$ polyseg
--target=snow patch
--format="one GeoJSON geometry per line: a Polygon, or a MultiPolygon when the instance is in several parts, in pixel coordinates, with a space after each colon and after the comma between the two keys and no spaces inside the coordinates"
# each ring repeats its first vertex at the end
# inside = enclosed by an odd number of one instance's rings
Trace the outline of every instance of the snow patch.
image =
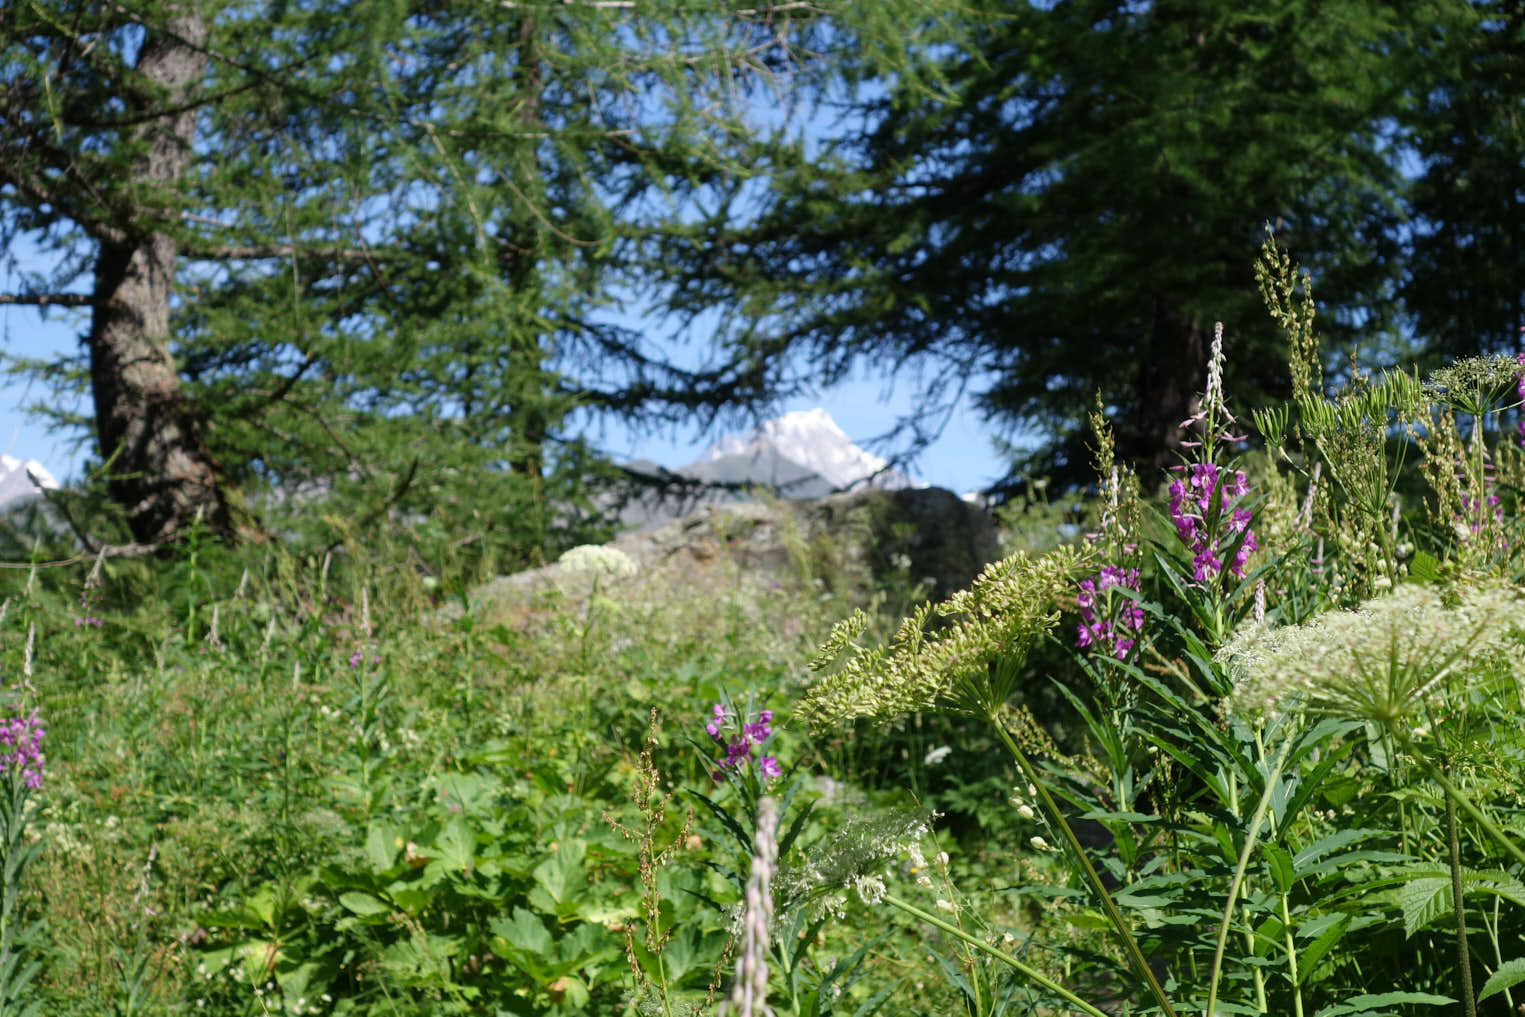
{"type": "Polygon", "coordinates": [[[863,485],[892,489],[917,487],[905,474],[889,469],[887,461],[858,447],[823,408],[795,411],[765,422],[746,435],[725,435],[715,442],[691,466],[727,459],[748,459],[765,462],[783,459],[823,478],[831,487],[844,490],[863,485]]]}
{"type": "Polygon", "coordinates": [[[7,454],[0,454],[0,507],[38,495],[41,489],[55,490],[59,488],[59,483],[43,465],[34,460],[21,461],[7,454]]]}

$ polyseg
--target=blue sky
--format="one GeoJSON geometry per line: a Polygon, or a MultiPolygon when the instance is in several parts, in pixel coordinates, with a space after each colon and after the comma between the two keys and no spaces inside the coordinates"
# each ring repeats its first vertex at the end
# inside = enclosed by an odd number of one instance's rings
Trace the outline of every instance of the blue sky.
{"type": "MultiPolygon", "coordinates": [[[[981,421],[966,397],[953,413],[939,440],[912,462],[911,474],[922,481],[961,492],[987,485],[1004,472],[990,442],[995,430],[981,421]]],[[[884,455],[895,449],[873,446],[871,440],[891,430],[898,418],[910,412],[915,402],[914,384],[907,378],[890,388],[883,378],[859,378],[817,393],[818,397],[781,402],[780,413],[823,407],[856,442],[884,455]]],[[[37,460],[63,482],[78,474],[85,454],[70,454],[71,436],[48,433],[40,420],[22,412],[23,405],[51,398],[44,384],[5,377],[0,378],[0,451],[23,460],[37,460]]],[[[12,357],[47,357],[73,349],[84,326],[84,311],[53,311],[45,321],[35,308],[0,306],[0,353],[12,357]]],[[[719,434],[690,427],[643,436],[612,420],[588,432],[590,442],[619,460],[648,459],[671,468],[693,461],[719,434]]],[[[89,412],[88,398],[77,410],[89,412]]]]}

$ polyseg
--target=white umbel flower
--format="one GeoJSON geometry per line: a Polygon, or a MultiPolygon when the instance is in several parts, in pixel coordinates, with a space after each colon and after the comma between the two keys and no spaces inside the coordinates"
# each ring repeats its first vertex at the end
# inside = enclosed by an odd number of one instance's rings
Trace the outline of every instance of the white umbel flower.
{"type": "Polygon", "coordinates": [[[1406,584],[1351,611],[1330,611],[1295,627],[1271,628],[1255,621],[1242,626],[1217,655],[1236,671],[1234,687],[1226,705],[1232,713],[1252,717],[1295,710],[1370,721],[1386,726],[1400,723],[1420,705],[1445,693],[1451,680],[1480,676],[1489,657],[1525,642],[1520,626],[1522,602],[1515,590],[1496,582],[1450,592],[1438,587],[1406,584]]]}
{"type": "Polygon", "coordinates": [[[583,571],[619,577],[635,576],[639,570],[636,562],[626,553],[616,548],[604,545],[580,545],[567,550],[558,560],[558,564],[569,571],[583,571]]]}

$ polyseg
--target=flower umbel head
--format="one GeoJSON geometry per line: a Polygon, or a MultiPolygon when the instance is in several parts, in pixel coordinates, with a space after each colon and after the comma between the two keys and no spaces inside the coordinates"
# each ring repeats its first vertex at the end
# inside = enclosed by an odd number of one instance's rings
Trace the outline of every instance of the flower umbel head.
{"type": "Polygon", "coordinates": [[[837,624],[810,667],[822,673],[841,660],[841,668],[818,679],[804,699],[815,724],[841,723],[863,716],[887,719],[912,711],[946,710],[988,716],[1004,702],[1011,690],[1006,686],[1034,643],[1059,622],[1059,606],[1079,575],[1092,566],[1093,552],[1086,548],[1062,547],[1034,559],[1021,552],[988,566],[967,589],[934,606],[926,602],[903,622],[887,646],[869,649],[855,643],[869,623],[862,611],[837,624]],[[929,633],[927,622],[935,614],[947,622],[929,633]]]}
{"type": "Polygon", "coordinates": [[[628,554],[616,548],[604,545],[580,545],[567,550],[558,560],[558,564],[569,571],[582,571],[617,577],[635,576],[639,570],[637,564],[628,554]]]}
{"type": "Polygon", "coordinates": [[[933,815],[921,810],[901,809],[878,811],[861,811],[852,815],[831,834],[812,844],[806,852],[790,852],[798,861],[781,869],[776,884],[781,909],[809,905],[813,913],[843,913],[850,890],[862,897],[883,891],[882,876],[890,867],[909,857],[914,869],[926,868],[919,844],[930,832],[933,815]]]}
{"type": "Polygon", "coordinates": [[[1389,726],[1403,721],[1417,709],[1447,692],[1448,679],[1479,675],[1479,666],[1499,650],[1524,643],[1519,626],[1522,601],[1510,587],[1496,583],[1447,594],[1438,587],[1406,584],[1390,594],[1367,601],[1354,611],[1330,611],[1298,626],[1271,628],[1255,621],[1242,626],[1217,655],[1238,672],[1227,706],[1235,714],[1255,716],[1298,709],[1389,726]]]}

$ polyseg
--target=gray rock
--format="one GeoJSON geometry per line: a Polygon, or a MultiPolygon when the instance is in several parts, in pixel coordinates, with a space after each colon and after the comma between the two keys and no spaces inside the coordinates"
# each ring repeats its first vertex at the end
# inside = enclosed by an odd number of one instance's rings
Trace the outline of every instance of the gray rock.
{"type": "MultiPolygon", "coordinates": [[[[867,489],[811,500],[707,504],[684,518],[620,537],[609,545],[631,557],[640,569],[634,577],[599,576],[598,589],[611,594],[681,598],[719,590],[799,588],[808,592],[823,587],[858,600],[884,582],[929,583],[927,595],[938,600],[968,585],[984,566],[1000,556],[996,528],[988,513],[938,487],[893,490],[867,489]]],[[[556,564],[494,579],[470,596],[477,608],[522,605],[552,592],[564,602],[582,602],[594,590],[595,576],[556,564]]],[[[459,604],[442,608],[443,617],[459,617],[459,604]]]]}

